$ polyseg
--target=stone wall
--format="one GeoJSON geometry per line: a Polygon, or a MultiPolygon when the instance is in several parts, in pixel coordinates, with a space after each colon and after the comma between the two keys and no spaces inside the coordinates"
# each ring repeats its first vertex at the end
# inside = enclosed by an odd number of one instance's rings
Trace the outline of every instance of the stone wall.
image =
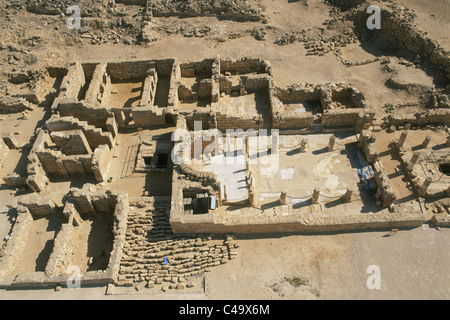
{"type": "Polygon", "coordinates": [[[220,59],[220,72],[224,75],[227,71],[231,74],[238,74],[259,73],[265,73],[272,76],[272,71],[271,66],[269,62],[263,59],[257,58],[244,57],[238,60],[234,60],[229,58],[227,59],[220,59]]]}
{"type": "Polygon", "coordinates": [[[92,105],[102,105],[108,101],[111,94],[111,81],[110,76],[106,73],[107,63],[102,63],[97,65],[90,81],[89,86],[85,95],[85,100],[87,104],[92,105]]]}
{"type": "Polygon", "coordinates": [[[367,128],[372,123],[375,114],[372,110],[368,109],[333,109],[331,110],[327,110],[322,116],[321,124],[324,130],[331,130],[350,129],[356,132],[360,132],[362,130],[367,128]]]}
{"type": "Polygon", "coordinates": [[[6,282],[11,278],[15,277],[12,275],[16,257],[21,255],[21,254],[25,248],[26,240],[27,242],[28,232],[30,225],[33,221],[33,217],[32,216],[26,207],[20,206],[17,208],[18,214],[16,220],[12,229],[11,234],[6,246],[6,251],[0,262],[0,288],[4,282],[6,282]]]}
{"type": "Polygon", "coordinates": [[[209,235],[195,233],[183,234],[174,234],[169,223],[169,215],[170,203],[161,197],[149,198],[140,197],[131,202],[134,210],[130,210],[123,257],[121,263],[117,284],[121,286],[134,286],[137,290],[144,286],[151,288],[158,287],[165,291],[168,285],[170,289],[181,290],[194,285],[188,278],[206,272],[211,268],[225,263],[236,256],[236,245],[231,236],[218,240],[209,235]],[[167,257],[170,262],[166,265],[161,264],[163,257],[167,257]]]}
{"type": "Polygon", "coordinates": [[[61,117],[67,117],[71,116],[80,120],[81,121],[87,121],[89,125],[94,126],[98,128],[106,129],[106,124],[109,118],[113,116],[111,111],[111,107],[94,107],[90,106],[84,102],[78,102],[73,99],[58,99],[57,109],[61,117]]]}
{"type": "Polygon", "coordinates": [[[31,214],[38,216],[43,216],[52,214],[56,213],[57,209],[58,209],[56,205],[51,196],[47,195],[42,195],[34,193],[22,197],[18,199],[18,204],[27,208],[31,214]]]}
{"type": "Polygon", "coordinates": [[[322,233],[372,229],[412,228],[421,226],[427,217],[419,211],[401,212],[390,212],[386,210],[377,213],[367,214],[361,214],[333,217],[311,217],[306,220],[299,215],[282,215],[281,209],[279,210],[275,209],[276,214],[270,216],[262,214],[251,216],[236,215],[232,217],[226,215],[212,214],[205,218],[201,217],[202,220],[197,220],[190,218],[194,216],[171,216],[170,224],[175,233],[191,233],[201,229],[201,232],[222,234],[225,233],[244,233],[242,234],[255,233],[286,232],[298,232],[306,234],[315,233],[322,233]]]}
{"type": "Polygon", "coordinates": [[[375,175],[374,177],[376,182],[378,186],[376,194],[377,205],[383,207],[388,207],[392,205],[396,199],[395,192],[386,170],[381,163],[379,159],[373,163],[373,167],[375,175]]]}
{"type": "Polygon", "coordinates": [[[224,131],[228,129],[235,129],[237,128],[245,130],[251,129],[255,129],[255,130],[263,128],[263,120],[261,115],[254,116],[250,115],[231,116],[228,114],[223,114],[218,111],[215,115],[215,118],[217,129],[224,131]]]}
{"type": "Polygon", "coordinates": [[[3,167],[3,164],[9,152],[9,150],[8,146],[4,143],[3,139],[0,139],[0,168],[3,167]]]}
{"type": "Polygon", "coordinates": [[[243,85],[247,93],[263,92],[267,92],[268,90],[271,79],[269,76],[265,75],[250,75],[248,76],[242,76],[241,79],[243,85]]]}
{"type": "MultiPolygon", "coordinates": [[[[405,8],[395,4],[387,4],[378,2],[373,4],[377,5],[381,8],[382,24],[381,30],[376,30],[375,32],[383,33],[389,38],[391,43],[400,49],[406,49],[426,59],[443,71],[447,79],[450,80],[450,57],[438,43],[427,37],[426,33],[418,28],[414,23],[408,12],[405,12],[405,8]]],[[[361,28],[365,28],[366,22],[368,16],[365,10],[367,9],[366,5],[359,8],[351,10],[344,17],[356,22],[361,28]]]]}
{"type": "Polygon", "coordinates": [[[95,151],[92,160],[91,164],[92,172],[97,182],[106,182],[108,179],[108,174],[110,169],[112,158],[113,151],[106,145],[100,145],[95,151]]]}
{"type": "Polygon", "coordinates": [[[81,130],[86,138],[91,148],[94,149],[101,145],[107,145],[111,148],[114,146],[115,140],[110,132],[103,132],[101,129],[89,124],[85,121],[81,121],[71,116],[67,116],[59,117],[56,116],[51,118],[45,123],[45,127],[51,132],[65,131],[70,130],[81,130]]]}
{"type": "Polygon", "coordinates": [[[215,59],[204,59],[204,60],[196,62],[180,63],[179,65],[182,77],[194,77],[201,74],[205,74],[209,76],[209,78],[212,74],[212,68],[214,60],[215,59]]]}
{"type": "Polygon", "coordinates": [[[171,76],[172,70],[173,65],[175,61],[174,59],[164,59],[160,60],[149,60],[135,61],[113,62],[108,62],[106,70],[112,81],[128,80],[137,79],[145,79],[147,76],[150,69],[154,69],[158,72],[158,76],[171,76]]]}
{"type": "Polygon", "coordinates": [[[387,117],[387,121],[384,122],[387,127],[392,126],[403,126],[408,123],[414,126],[420,126],[442,124],[450,124],[450,109],[431,109],[424,111],[413,114],[413,113],[394,114],[387,117]]]}

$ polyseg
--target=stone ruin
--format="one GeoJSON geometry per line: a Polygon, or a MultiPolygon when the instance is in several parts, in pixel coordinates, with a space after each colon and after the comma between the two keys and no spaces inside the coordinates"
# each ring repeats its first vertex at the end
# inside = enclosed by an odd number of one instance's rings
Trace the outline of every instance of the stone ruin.
{"type": "MultiPolygon", "coordinates": [[[[16,220],[4,251],[0,266],[1,286],[57,286],[66,284],[70,276],[67,271],[71,265],[81,266],[82,283],[154,288],[159,285],[164,291],[185,289],[195,286],[189,279],[235,257],[237,248],[230,235],[223,241],[215,238],[225,234],[279,232],[303,232],[307,233],[417,226],[426,221],[426,214],[414,203],[398,203],[395,189],[382,163],[376,142],[382,125],[375,122],[375,111],[366,103],[364,93],[347,83],[295,84],[285,88],[276,87],[269,61],[254,58],[226,59],[219,57],[200,61],[180,63],[175,59],[114,62],[76,62],[67,67],[48,67],[48,74],[61,85],[46,95],[51,101],[51,113],[42,128],[38,129],[30,146],[25,174],[5,176],[6,185],[25,188],[33,192],[19,199],[16,220]],[[127,189],[110,190],[113,163],[120,153],[120,137],[131,132],[140,138],[134,155],[130,156],[133,173],[149,176],[156,172],[170,173],[171,193],[164,197],[147,194],[128,200],[127,189]],[[279,130],[279,145],[268,144],[258,147],[270,156],[280,149],[280,176],[268,180],[250,160],[256,154],[250,143],[258,130],[279,130]],[[188,153],[187,160],[203,160],[203,165],[172,162],[172,153],[187,145],[193,145],[198,138],[203,140],[199,154],[188,153]],[[228,152],[245,160],[232,173],[214,166],[214,159],[228,152]],[[150,133],[161,129],[182,130],[190,135],[188,140],[157,138],[150,133]],[[65,194],[62,200],[52,197],[58,181],[71,181],[82,178],[82,186],[59,191],[65,194]],[[37,242],[33,252],[30,237],[51,226],[46,243],[37,242]],[[305,194],[295,195],[289,181],[297,179],[299,175],[312,181],[297,188],[305,194]],[[232,137],[242,141],[241,146],[227,140],[223,133],[236,127],[243,130],[232,137]],[[23,266],[26,252],[42,253],[28,268],[23,266]],[[331,160],[336,171],[326,171],[331,160]],[[214,142],[215,149],[206,152],[210,142],[214,142]],[[160,263],[164,257],[169,257],[169,264],[160,263]],[[312,165],[325,171],[318,173],[312,165]],[[332,175],[337,181],[327,180],[332,175]]],[[[399,141],[392,141],[390,149],[400,157],[417,196],[426,198],[448,198],[449,148],[448,141],[438,142],[424,142],[418,151],[416,146],[406,148],[399,141]]],[[[392,116],[383,124],[393,134],[406,127],[412,129],[432,128],[450,122],[450,109],[442,108],[427,111],[420,115],[392,116]]],[[[0,162],[4,160],[10,149],[20,147],[12,134],[0,141],[0,162]]],[[[433,219],[440,225],[448,225],[447,205],[443,204],[433,219]]],[[[20,105],[14,112],[23,112],[20,105]]]]}

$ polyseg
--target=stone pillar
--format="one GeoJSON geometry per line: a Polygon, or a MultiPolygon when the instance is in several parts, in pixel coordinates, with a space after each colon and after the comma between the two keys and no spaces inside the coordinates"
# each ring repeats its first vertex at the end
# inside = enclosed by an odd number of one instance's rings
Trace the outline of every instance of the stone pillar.
{"type": "Polygon", "coordinates": [[[284,188],[281,192],[279,201],[281,205],[286,205],[287,203],[287,192],[284,188]]]}
{"type": "Polygon", "coordinates": [[[333,135],[331,135],[329,141],[329,143],[327,147],[328,151],[330,151],[334,150],[336,137],[333,135]]]}
{"type": "Polygon", "coordinates": [[[370,138],[369,137],[368,132],[366,131],[361,131],[360,136],[359,134],[358,144],[358,148],[361,149],[362,149],[365,143],[366,143],[366,139],[370,138]]]}
{"type": "Polygon", "coordinates": [[[250,156],[250,150],[249,146],[250,142],[250,137],[248,136],[244,138],[245,148],[246,155],[247,157],[250,156]]]}
{"type": "Polygon", "coordinates": [[[423,141],[422,146],[423,148],[427,148],[431,140],[431,136],[426,136],[425,140],[423,141]]]}
{"type": "Polygon", "coordinates": [[[15,138],[13,134],[11,133],[8,134],[3,136],[3,140],[6,145],[7,145],[9,149],[18,149],[21,147],[17,140],[15,138]]]}
{"type": "Polygon", "coordinates": [[[223,201],[226,202],[227,202],[227,196],[226,185],[223,186],[224,190],[224,194],[223,201]]]}
{"type": "Polygon", "coordinates": [[[320,195],[320,189],[316,188],[316,190],[315,188],[311,199],[311,203],[314,204],[318,203],[318,202],[320,195]]]}
{"type": "Polygon", "coordinates": [[[398,141],[397,140],[397,145],[399,148],[403,146],[406,140],[408,133],[408,131],[402,131],[401,135],[398,141]]]}
{"type": "Polygon", "coordinates": [[[307,147],[308,141],[308,139],[302,139],[300,148],[301,152],[305,152],[307,147]]]}
{"type": "Polygon", "coordinates": [[[250,206],[254,206],[255,204],[255,196],[252,189],[250,189],[249,192],[249,198],[248,196],[249,204],[250,206]]]}
{"type": "Polygon", "coordinates": [[[415,165],[420,157],[420,153],[418,152],[414,152],[414,153],[409,163],[406,168],[408,172],[411,172],[413,169],[415,165]]]}
{"type": "Polygon", "coordinates": [[[427,177],[420,188],[419,189],[419,193],[421,196],[425,195],[426,192],[429,186],[432,182],[433,181],[432,178],[428,177],[427,177]]]}
{"type": "Polygon", "coordinates": [[[446,145],[448,147],[450,147],[450,134],[447,138],[446,145]]]}
{"type": "Polygon", "coordinates": [[[351,202],[351,198],[353,193],[353,190],[351,188],[347,188],[347,191],[346,192],[342,198],[343,201],[346,202],[351,202]]]}

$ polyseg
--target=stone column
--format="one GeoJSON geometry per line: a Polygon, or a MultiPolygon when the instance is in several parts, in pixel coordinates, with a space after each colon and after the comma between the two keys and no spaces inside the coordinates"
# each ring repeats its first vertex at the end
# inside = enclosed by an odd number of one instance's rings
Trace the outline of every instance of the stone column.
{"type": "Polygon", "coordinates": [[[407,137],[408,133],[408,131],[402,131],[401,135],[398,141],[397,140],[397,145],[399,148],[403,146],[407,137]]]}
{"type": "Polygon", "coordinates": [[[279,201],[281,205],[286,205],[287,203],[287,192],[284,188],[281,192],[279,201]]]}
{"type": "Polygon", "coordinates": [[[252,189],[250,189],[249,192],[249,204],[250,206],[254,206],[255,204],[255,196],[252,189]]]}
{"type": "Polygon", "coordinates": [[[413,169],[415,165],[420,157],[420,153],[418,152],[414,152],[414,153],[409,163],[406,168],[408,172],[411,172],[413,169]]]}
{"type": "Polygon", "coordinates": [[[315,188],[311,199],[311,203],[314,204],[318,203],[318,202],[320,195],[320,189],[316,188],[316,190],[315,188]]]}
{"type": "Polygon", "coordinates": [[[422,146],[423,148],[427,148],[431,140],[431,136],[426,136],[425,140],[423,141],[422,146]]]}
{"type": "Polygon", "coordinates": [[[303,152],[305,152],[307,147],[308,141],[308,139],[302,139],[300,149],[303,152]]]}
{"type": "Polygon", "coordinates": [[[358,148],[361,149],[362,149],[365,143],[366,143],[366,138],[367,140],[369,136],[367,131],[362,131],[360,134],[358,141],[358,148]]]}
{"type": "Polygon", "coordinates": [[[432,182],[433,181],[432,178],[428,177],[427,177],[420,188],[419,189],[419,193],[421,196],[425,195],[426,192],[428,188],[432,182]]]}
{"type": "Polygon", "coordinates": [[[330,151],[334,150],[336,137],[333,135],[331,135],[329,141],[329,143],[327,147],[328,151],[330,151]]]}
{"type": "Polygon", "coordinates": [[[351,202],[351,198],[353,193],[353,190],[351,188],[347,188],[347,191],[346,192],[342,198],[343,201],[346,202],[351,202]]]}

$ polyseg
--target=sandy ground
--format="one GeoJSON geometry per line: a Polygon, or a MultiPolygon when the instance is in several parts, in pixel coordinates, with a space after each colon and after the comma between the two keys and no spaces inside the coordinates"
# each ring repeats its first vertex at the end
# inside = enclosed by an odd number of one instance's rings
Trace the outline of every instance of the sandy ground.
{"type": "Polygon", "coordinates": [[[315,236],[274,234],[255,236],[237,236],[236,241],[239,245],[237,258],[206,273],[206,293],[171,293],[149,294],[128,291],[124,293],[116,288],[116,294],[105,296],[105,287],[83,288],[77,290],[63,289],[57,292],[52,289],[40,290],[0,290],[0,299],[178,299],[217,299],[221,300],[274,299],[384,299],[392,300],[401,299],[441,299],[446,300],[450,298],[450,278],[445,276],[450,260],[450,255],[445,245],[450,239],[450,229],[437,229],[427,224],[411,230],[401,230],[395,235],[387,237],[388,231],[378,231],[315,236]],[[368,289],[366,281],[373,274],[367,272],[368,267],[374,265],[379,266],[381,289],[368,289]],[[303,280],[300,286],[293,285],[287,280],[296,278],[303,280]]]}

